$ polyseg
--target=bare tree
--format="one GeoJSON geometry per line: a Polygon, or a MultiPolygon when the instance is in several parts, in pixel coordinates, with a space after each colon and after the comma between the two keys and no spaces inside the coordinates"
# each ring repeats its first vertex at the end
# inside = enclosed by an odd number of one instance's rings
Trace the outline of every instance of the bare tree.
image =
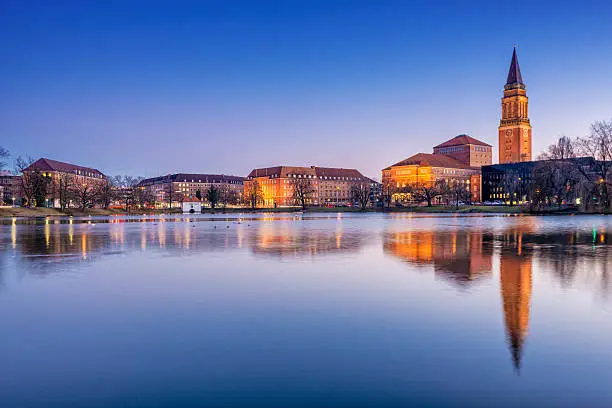
{"type": "Polygon", "coordinates": [[[172,180],[171,176],[167,176],[164,181],[164,191],[166,198],[168,201],[168,205],[171,210],[172,208],[173,201],[177,201],[176,198],[178,197],[177,193],[174,188],[174,184],[172,180]]]}
{"type": "Polygon", "coordinates": [[[450,182],[440,186],[441,190],[441,194],[447,197],[449,202],[455,205],[458,210],[459,207],[459,203],[463,201],[471,201],[471,193],[470,189],[469,184],[465,183],[460,180],[453,180],[450,182]]]}
{"type": "Polygon", "coordinates": [[[257,207],[263,200],[263,193],[260,185],[257,180],[249,180],[245,182],[244,189],[244,201],[253,209],[257,208],[257,207]]]}
{"type": "Polygon", "coordinates": [[[432,207],[432,204],[435,199],[441,197],[445,193],[447,186],[445,180],[434,181],[436,182],[426,183],[418,183],[411,185],[407,186],[406,190],[411,195],[413,199],[419,202],[426,201],[428,207],[432,207]]]}
{"type": "Polygon", "coordinates": [[[208,201],[212,209],[214,209],[219,201],[220,199],[220,192],[219,188],[218,188],[213,185],[211,185],[207,191],[206,189],[205,196],[206,200],[208,201]]]}
{"type": "Polygon", "coordinates": [[[387,182],[382,184],[381,199],[383,203],[383,204],[389,208],[391,204],[393,198],[393,194],[396,192],[396,188],[389,182],[387,182]]]}
{"type": "Polygon", "coordinates": [[[74,182],[74,178],[71,174],[65,173],[61,173],[57,179],[55,183],[55,190],[60,206],[61,212],[65,211],[69,204],[73,196],[74,182]]]}
{"type": "Polygon", "coordinates": [[[575,142],[570,138],[566,136],[561,136],[557,141],[549,146],[545,152],[540,155],[539,160],[564,160],[576,157],[576,153],[575,142]]]}
{"type": "Polygon", "coordinates": [[[100,184],[89,180],[82,180],[74,183],[73,188],[73,193],[79,207],[83,211],[93,206],[98,198],[100,193],[100,184]]]}
{"type": "Polygon", "coordinates": [[[312,183],[310,179],[304,178],[295,178],[291,180],[292,191],[293,193],[293,198],[296,204],[301,205],[302,209],[306,209],[306,204],[310,201],[313,194],[316,190],[314,188],[312,183]]]}
{"type": "Polygon", "coordinates": [[[589,135],[578,139],[579,151],[584,155],[592,157],[596,160],[594,170],[591,175],[585,173],[584,175],[589,179],[591,191],[591,196],[598,198],[603,209],[609,209],[611,204],[610,195],[610,188],[612,185],[612,119],[609,121],[599,121],[594,123],[591,127],[591,131],[589,135]]]}
{"type": "Polygon", "coordinates": [[[143,188],[137,186],[143,179],[143,177],[134,177],[126,175],[122,176],[119,175],[112,178],[112,182],[114,194],[113,198],[120,201],[126,212],[129,212],[131,207],[138,205],[144,206],[144,202],[150,200],[148,192],[143,188]]]}
{"type": "Polygon", "coordinates": [[[97,185],[97,190],[98,188],[96,200],[103,209],[108,209],[111,204],[116,198],[116,187],[111,178],[104,180],[104,182],[97,185]]]}
{"type": "Polygon", "coordinates": [[[220,194],[219,202],[226,208],[228,204],[235,205],[238,201],[238,195],[236,191],[229,186],[230,185],[225,184],[225,185],[220,186],[219,190],[220,194]]]}
{"type": "Polygon", "coordinates": [[[512,206],[519,201],[519,197],[521,194],[521,180],[517,175],[512,172],[506,172],[502,177],[501,185],[503,190],[507,195],[506,200],[504,200],[512,206]]]}
{"type": "Polygon", "coordinates": [[[133,189],[134,202],[141,208],[144,208],[148,206],[154,206],[155,197],[152,192],[144,187],[139,186],[135,186],[133,189]]]}
{"type": "Polygon", "coordinates": [[[22,191],[26,199],[26,204],[28,207],[43,206],[49,187],[50,182],[48,178],[42,175],[40,171],[31,169],[26,171],[26,169],[35,161],[29,157],[25,159],[20,156],[15,159],[15,171],[17,174],[21,174],[22,191]]]}
{"type": "Polygon", "coordinates": [[[2,170],[6,167],[7,163],[6,161],[10,156],[9,151],[4,148],[0,146],[0,170],[2,170]]]}
{"type": "Polygon", "coordinates": [[[371,190],[369,183],[354,183],[351,187],[350,191],[351,199],[354,201],[358,202],[362,210],[365,210],[370,200],[370,196],[371,190]]]}

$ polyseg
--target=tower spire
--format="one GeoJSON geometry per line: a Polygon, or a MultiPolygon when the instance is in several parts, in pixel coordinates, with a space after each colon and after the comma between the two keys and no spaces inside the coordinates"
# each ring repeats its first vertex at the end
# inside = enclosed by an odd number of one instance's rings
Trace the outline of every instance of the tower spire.
{"type": "Polygon", "coordinates": [[[524,87],[524,85],[518,61],[516,50],[516,43],[514,46],[512,58],[508,75],[507,80],[506,87],[516,86],[520,86],[524,87]]]}

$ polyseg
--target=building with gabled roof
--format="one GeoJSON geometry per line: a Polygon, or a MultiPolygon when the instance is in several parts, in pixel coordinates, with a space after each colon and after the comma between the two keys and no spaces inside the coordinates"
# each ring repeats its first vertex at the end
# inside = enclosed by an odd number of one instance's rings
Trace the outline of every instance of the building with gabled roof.
{"type": "Polygon", "coordinates": [[[22,182],[22,187],[21,192],[25,193],[27,186],[33,175],[38,174],[47,180],[46,187],[46,192],[44,205],[48,207],[60,208],[60,197],[65,190],[70,190],[71,195],[77,197],[80,195],[74,191],[77,189],[89,189],[93,191],[101,191],[101,188],[108,182],[106,176],[100,171],[94,168],[87,167],[45,158],[40,158],[24,169],[21,176],[22,182]],[[64,188],[60,188],[60,183],[63,183],[64,188]]]}
{"type": "Polygon", "coordinates": [[[478,167],[492,164],[492,146],[465,134],[461,134],[445,142],[434,147],[434,154],[439,155],[444,155],[449,156],[471,167],[478,167]]]}
{"type": "Polygon", "coordinates": [[[465,134],[461,134],[434,147],[434,153],[418,153],[383,169],[382,174],[383,185],[395,192],[393,197],[397,200],[409,200],[411,196],[404,191],[417,186],[430,187],[443,180],[449,184],[461,183],[469,191],[472,201],[481,201],[481,184],[480,169],[482,165],[491,165],[492,155],[492,146],[465,134]]]}
{"type": "Polygon", "coordinates": [[[97,169],[72,164],[58,161],[46,158],[40,158],[25,169],[24,172],[28,172],[37,171],[45,174],[70,174],[81,177],[92,179],[102,180],[106,179],[105,175],[97,169]]]}

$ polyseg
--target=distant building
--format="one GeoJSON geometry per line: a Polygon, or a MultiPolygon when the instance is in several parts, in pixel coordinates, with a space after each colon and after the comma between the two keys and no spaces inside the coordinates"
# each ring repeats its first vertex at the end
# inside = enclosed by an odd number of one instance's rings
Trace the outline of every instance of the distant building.
{"type": "Polygon", "coordinates": [[[499,140],[499,164],[510,163],[523,162],[532,160],[532,127],[530,123],[528,112],[528,98],[526,94],[526,88],[522,78],[515,47],[513,53],[511,63],[506,83],[504,87],[504,95],[502,99],[502,116],[498,130],[499,140]]]}
{"type": "Polygon", "coordinates": [[[8,172],[0,172],[0,185],[2,188],[2,194],[0,194],[0,201],[3,201],[4,204],[11,205],[21,205],[22,193],[22,180],[21,176],[17,176],[13,175],[8,172]]]}
{"type": "Polygon", "coordinates": [[[188,197],[190,198],[185,198],[182,203],[182,209],[183,213],[201,213],[202,211],[202,206],[201,202],[202,201],[197,198],[193,197],[188,197]]]}
{"type": "Polygon", "coordinates": [[[49,186],[46,198],[47,206],[52,207],[59,208],[60,206],[58,193],[56,188],[61,176],[65,175],[70,177],[72,185],[92,184],[92,189],[107,183],[106,177],[103,173],[96,169],[53,160],[45,158],[41,158],[30,165],[23,172],[25,178],[29,174],[36,172],[49,180],[49,186]]]}
{"type": "Polygon", "coordinates": [[[245,181],[245,190],[256,181],[260,187],[264,206],[271,207],[279,207],[296,205],[293,188],[294,180],[299,179],[309,179],[313,191],[308,196],[307,205],[328,205],[349,204],[351,200],[351,189],[353,185],[360,183],[372,183],[369,179],[355,169],[319,167],[315,166],[308,167],[288,166],[276,166],[267,168],[260,168],[252,170],[245,181]]]}
{"type": "Polygon", "coordinates": [[[196,197],[198,190],[203,198],[206,192],[212,186],[221,190],[231,198],[236,204],[242,201],[244,178],[242,177],[217,174],[206,174],[178,173],[152,178],[144,179],[137,186],[147,189],[153,196],[158,207],[167,207],[172,200],[172,207],[180,207],[182,202],[187,198],[191,198],[196,197]]]}

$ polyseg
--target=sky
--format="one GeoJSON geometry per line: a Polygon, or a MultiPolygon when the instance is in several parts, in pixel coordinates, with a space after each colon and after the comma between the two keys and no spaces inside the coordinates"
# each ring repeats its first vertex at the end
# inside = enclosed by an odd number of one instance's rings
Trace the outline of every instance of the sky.
{"type": "Polygon", "coordinates": [[[583,136],[595,120],[612,120],[612,2],[382,1],[337,0],[233,1],[36,1],[4,0],[0,2],[0,143],[15,156],[45,157],[97,168],[109,175],[124,174],[149,177],[175,172],[221,173],[245,176],[253,168],[283,164],[356,168],[369,177],[381,178],[381,169],[419,152],[431,153],[433,146],[464,132],[492,145],[496,162],[500,101],[515,43],[530,102],[534,154],[540,152],[561,135],[583,136]]]}

